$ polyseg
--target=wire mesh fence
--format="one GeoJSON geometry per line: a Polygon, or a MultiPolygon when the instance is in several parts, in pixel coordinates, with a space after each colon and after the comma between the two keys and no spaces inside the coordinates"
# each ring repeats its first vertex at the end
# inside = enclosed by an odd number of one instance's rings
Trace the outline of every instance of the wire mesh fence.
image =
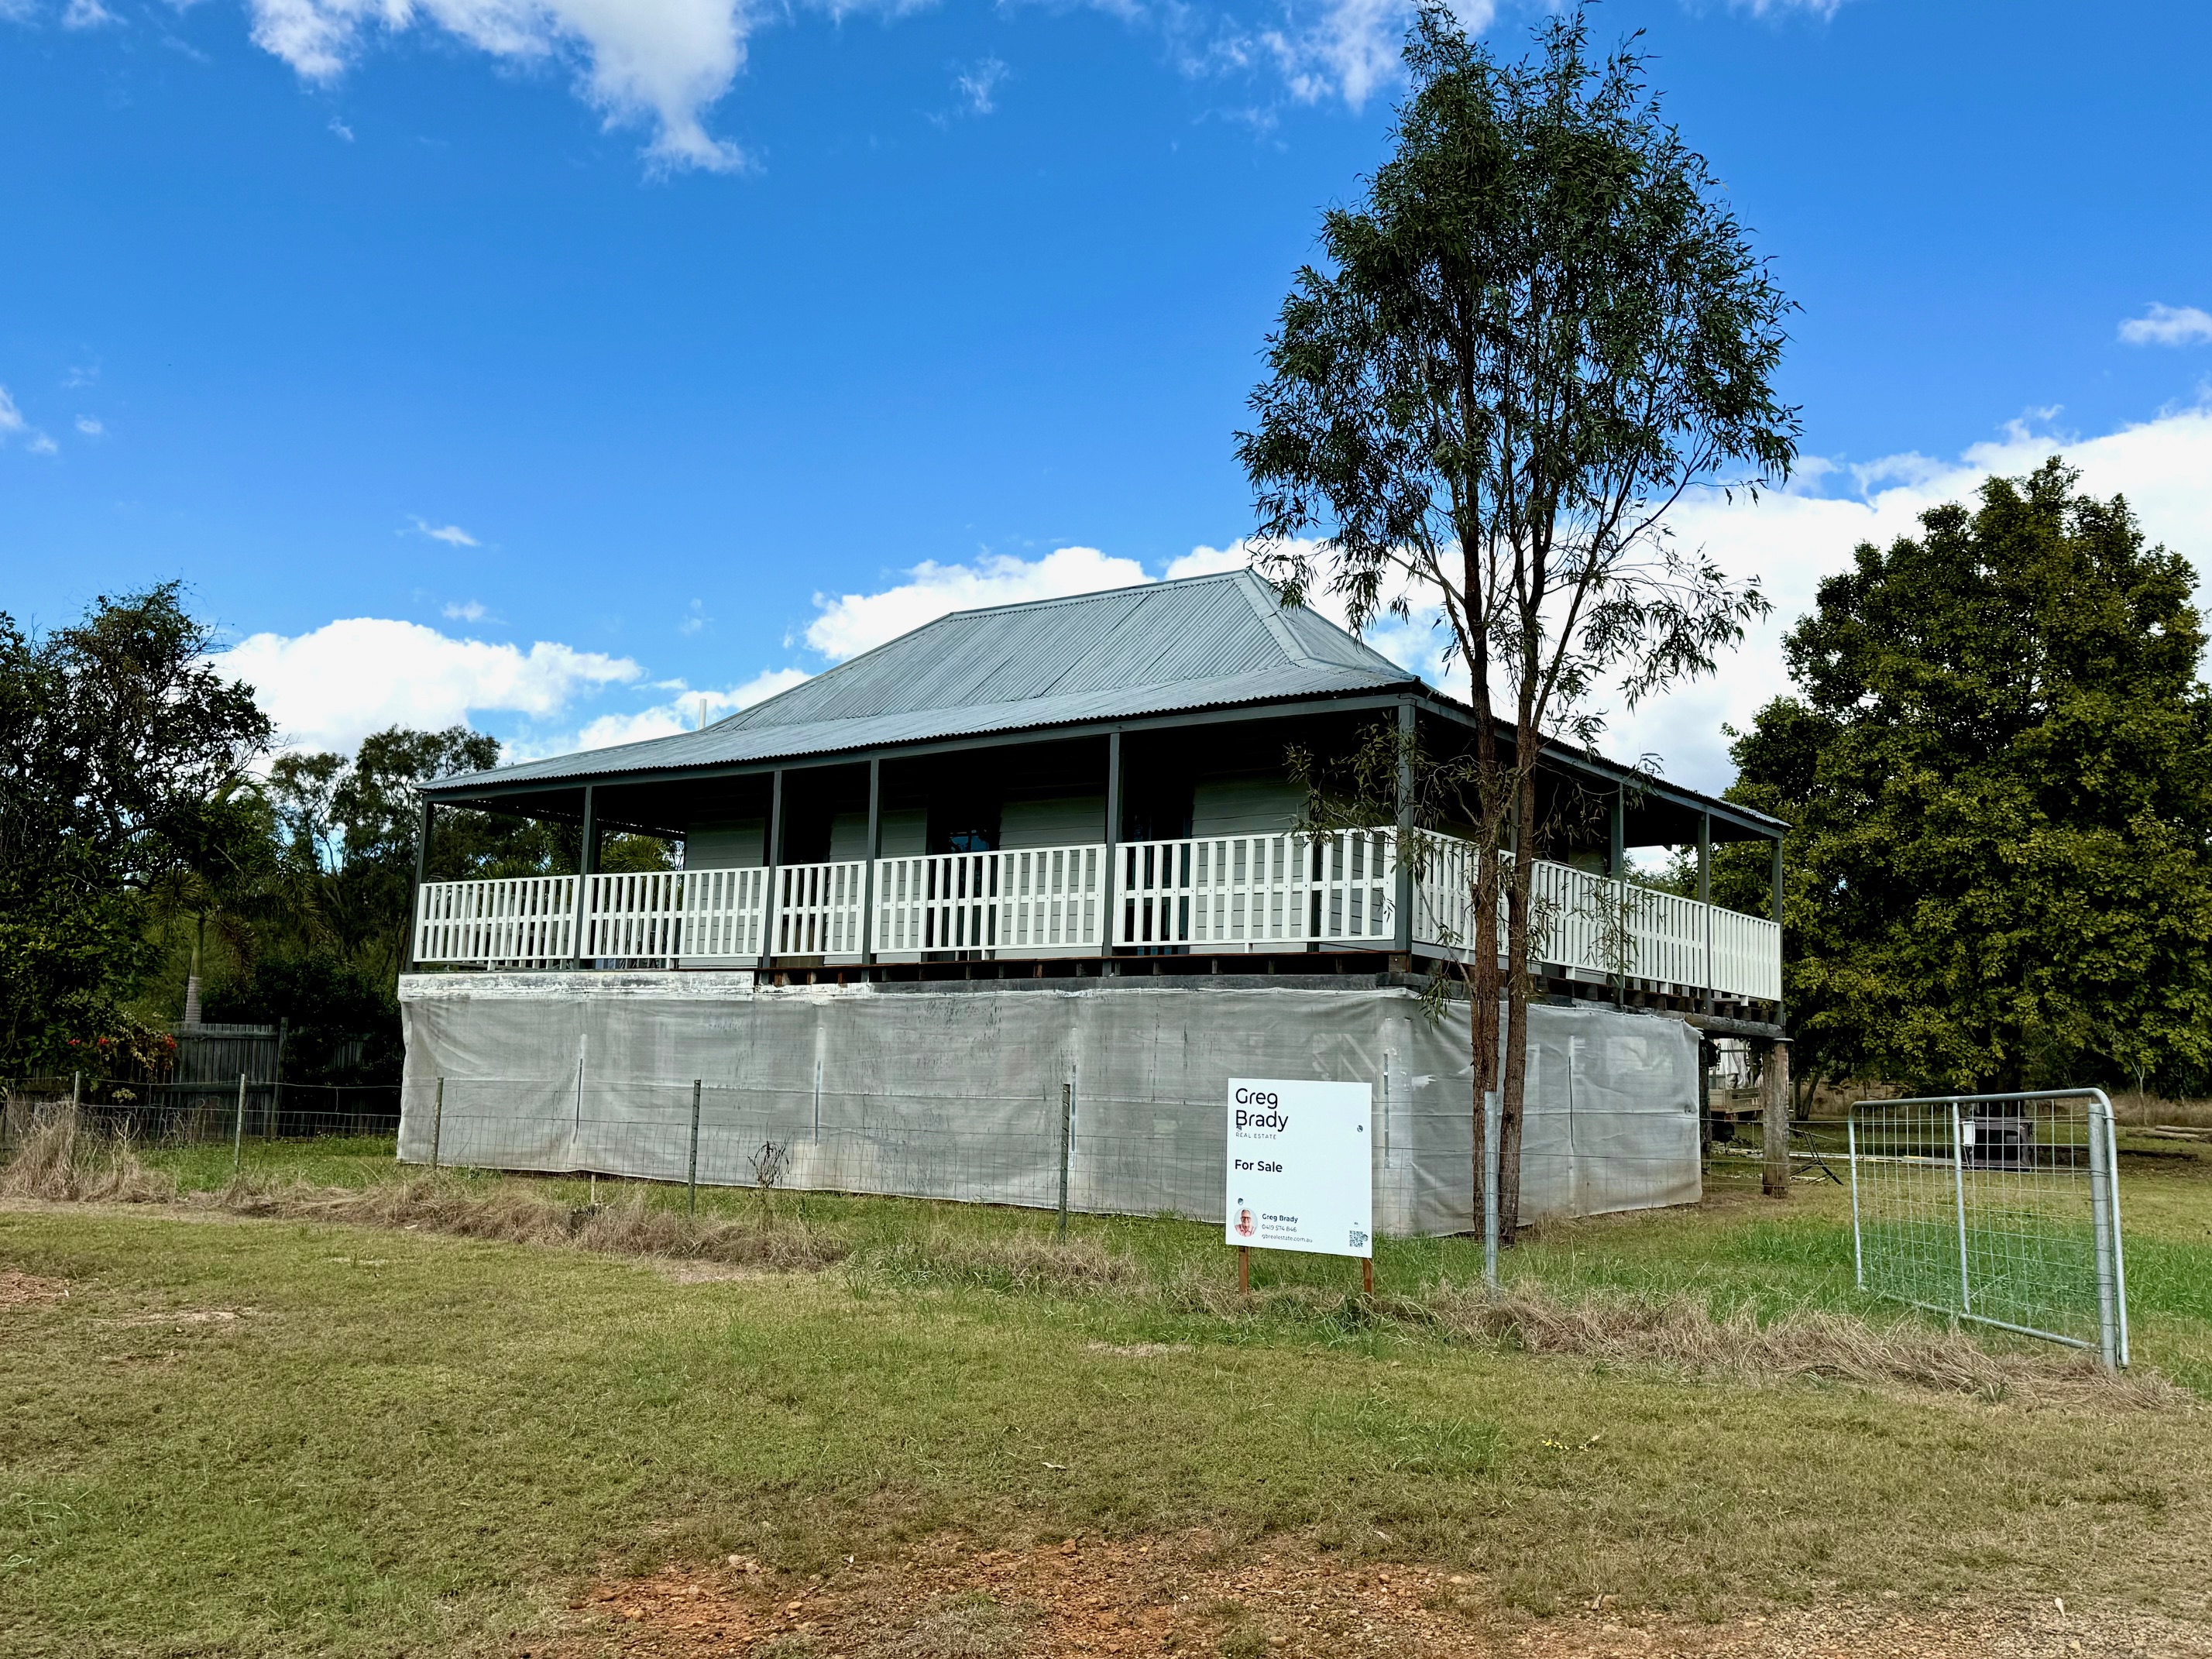
{"type": "MultiPolygon", "coordinates": [[[[558,1175],[586,1173],[699,1188],[769,1188],[1218,1221],[1224,1202],[1226,1117],[1223,1103],[1118,1090],[1072,1071],[1018,1099],[921,1079],[898,1092],[834,1087],[827,1077],[810,1091],[731,1080],[612,1079],[580,1072],[563,1077],[449,1076],[410,1083],[399,1157],[413,1164],[558,1175]]],[[[1586,1104],[1531,1113],[1520,1164],[1522,1218],[1588,1214],[1696,1200],[1701,1188],[1695,1115],[1586,1104]]],[[[1471,1103],[1419,1103],[1385,1083],[1375,1091],[1372,1182],[1376,1230],[1398,1236],[1474,1231],[1481,1215],[1471,1103]]]]}
{"type": "Polygon", "coordinates": [[[344,1139],[396,1143],[401,1116],[402,1091],[398,1085],[328,1085],[240,1076],[221,1080],[167,1081],[77,1076],[25,1079],[8,1085],[0,1097],[0,1154],[30,1133],[44,1115],[67,1107],[84,1129],[151,1148],[167,1148],[344,1139]]]}
{"type": "Polygon", "coordinates": [[[2129,1363],[2113,1114],[2101,1091],[1856,1102],[1847,1119],[1856,1282],[1865,1291],[1942,1313],[2100,1352],[2110,1365],[2129,1363]]]}
{"type": "MultiPolygon", "coordinates": [[[[449,1075],[392,1085],[337,1087],[252,1079],[152,1084],[138,1079],[43,1078],[10,1085],[0,1121],[0,1156],[49,1109],[71,1105],[82,1128],[125,1138],[143,1150],[183,1149],[202,1180],[267,1164],[289,1142],[309,1180],[325,1151],[410,1166],[612,1178],[691,1188],[763,1188],[946,1200],[1087,1213],[1164,1215],[1212,1223],[1224,1211],[1225,1139],[1223,1103],[1042,1066],[1026,1097],[962,1087],[950,1077],[917,1074],[898,1090],[838,1087],[835,1066],[824,1066],[809,1088],[727,1079],[657,1079],[563,1070],[534,1077],[449,1075]]],[[[1523,1223],[1696,1201],[1706,1176],[1694,1112],[1584,1096],[1571,1084],[1530,1100],[1519,1161],[1520,1217],[1523,1223]]],[[[1472,1103],[1458,1091],[1415,1089],[1387,1064],[1375,1085],[1372,1182],[1376,1231],[1396,1237],[1480,1231],[1485,1216],[1472,1103]]]]}

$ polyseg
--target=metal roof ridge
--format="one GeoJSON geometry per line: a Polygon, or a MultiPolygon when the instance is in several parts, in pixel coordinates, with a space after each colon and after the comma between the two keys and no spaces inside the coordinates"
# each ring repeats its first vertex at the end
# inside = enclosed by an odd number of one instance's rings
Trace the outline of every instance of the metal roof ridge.
{"type": "Polygon", "coordinates": [[[1237,584],[1261,622],[1290,659],[1301,667],[1320,666],[1322,662],[1302,647],[1282,617],[1283,605],[1279,594],[1248,566],[1232,574],[1251,579],[1237,584]],[[1262,587],[1269,590],[1263,597],[1262,587]]]}
{"type": "MultiPolygon", "coordinates": [[[[951,621],[1018,611],[1040,611],[1121,593],[1135,595],[1171,587],[1237,579],[1252,574],[1247,566],[1233,571],[1202,573],[1192,576],[1152,580],[1079,593],[1012,602],[994,606],[974,607],[947,612],[809,676],[807,679],[699,729],[705,732],[740,722],[750,726],[756,715],[811,683],[865,660],[940,625],[951,621]]],[[[1293,659],[1304,667],[1315,665],[1312,659],[1293,649],[1293,659]]]]}
{"type": "Polygon", "coordinates": [[[922,627],[963,617],[987,616],[1012,611],[1028,610],[1037,611],[1093,600],[1115,594],[1148,594],[1169,588],[1231,580],[1250,574],[1248,567],[1229,571],[1201,573],[1180,578],[1152,579],[1077,593],[1010,602],[997,605],[971,608],[949,612],[922,627]]]}

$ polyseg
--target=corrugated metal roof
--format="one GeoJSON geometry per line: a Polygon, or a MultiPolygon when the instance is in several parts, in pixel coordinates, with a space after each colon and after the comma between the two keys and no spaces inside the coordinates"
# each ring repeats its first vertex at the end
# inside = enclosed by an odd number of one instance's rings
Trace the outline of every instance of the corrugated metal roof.
{"type": "Polygon", "coordinates": [[[1282,609],[1271,586],[1247,570],[953,614],[928,623],[704,730],[440,780],[429,793],[830,754],[906,743],[1419,684],[1418,678],[1310,611],[1282,609]]]}

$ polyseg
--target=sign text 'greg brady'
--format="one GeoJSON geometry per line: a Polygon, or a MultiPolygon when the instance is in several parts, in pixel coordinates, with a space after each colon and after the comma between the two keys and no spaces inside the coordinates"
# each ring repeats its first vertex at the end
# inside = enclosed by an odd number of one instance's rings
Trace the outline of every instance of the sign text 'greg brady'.
{"type": "Polygon", "coordinates": [[[1232,1089],[1231,1103],[1235,1128],[1240,1132],[1249,1129],[1267,1130],[1279,1133],[1288,1130],[1288,1118],[1280,1107],[1279,1093],[1273,1090],[1242,1086],[1232,1089]]]}

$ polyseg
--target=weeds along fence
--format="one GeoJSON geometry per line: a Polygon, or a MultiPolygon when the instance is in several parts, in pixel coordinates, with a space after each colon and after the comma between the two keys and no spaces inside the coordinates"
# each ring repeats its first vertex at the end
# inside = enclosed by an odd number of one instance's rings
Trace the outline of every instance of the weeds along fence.
{"type": "MultiPolygon", "coordinates": [[[[1026,1097],[965,1091],[941,1078],[920,1079],[896,1094],[842,1091],[819,1077],[811,1091],[754,1086],[736,1081],[449,1077],[410,1084],[400,1154],[408,1163],[559,1174],[586,1171],[697,1187],[770,1187],[988,1203],[1076,1212],[1173,1215],[1212,1222],[1223,1216],[1226,1116],[1223,1102],[1137,1093],[1072,1071],[1026,1097]]],[[[1701,1185],[1695,1116],[1610,1095],[1578,1104],[1564,1097],[1528,1115],[1522,1169],[1524,1216],[1584,1214],[1695,1200],[1701,1185]]],[[[1386,1072],[1373,1092],[1371,1158],[1375,1230],[1401,1235],[1471,1231],[1480,1220],[1471,1106],[1386,1072]]]]}
{"type": "Polygon", "coordinates": [[[258,1079],[245,1075],[222,1079],[157,1082],[79,1075],[30,1079],[7,1085],[0,1110],[0,1153],[19,1143],[42,1112],[73,1105],[84,1128],[152,1148],[326,1138],[396,1139],[401,1120],[402,1092],[398,1085],[332,1085],[258,1079]]]}
{"type": "Polygon", "coordinates": [[[2113,1113],[2102,1091],[2083,1091],[1859,1102],[1851,1106],[1847,1125],[1856,1276],[1861,1289],[1940,1313],[2099,1352],[2108,1366],[2126,1365],[2129,1349],[2113,1113]]]}
{"type": "MultiPolygon", "coordinates": [[[[19,1141],[40,1110],[77,1103],[84,1127],[128,1138],[142,1148],[227,1148],[235,1163],[257,1149],[322,1137],[373,1138],[366,1150],[409,1166],[634,1179],[686,1188],[761,1188],[909,1197],[1080,1212],[1169,1215],[1218,1222],[1224,1209],[1225,1128],[1224,1103],[1131,1091],[1071,1073],[1024,1097],[963,1091],[943,1078],[921,1078],[896,1094],[839,1091],[823,1075],[811,1090],[756,1086],[729,1079],[659,1080],[572,1073],[536,1078],[448,1076],[387,1087],[341,1089],[253,1081],[156,1085],[89,1079],[42,1079],[9,1091],[7,1138],[19,1141]]],[[[1696,1116],[1682,1109],[1569,1085],[1530,1100],[1520,1179],[1524,1221],[1694,1202],[1704,1180],[1696,1116]]],[[[1473,1115],[1465,1096],[1386,1066],[1374,1085],[1371,1150],[1375,1231],[1388,1237],[1477,1231],[1484,1219],[1473,1115]]]]}

